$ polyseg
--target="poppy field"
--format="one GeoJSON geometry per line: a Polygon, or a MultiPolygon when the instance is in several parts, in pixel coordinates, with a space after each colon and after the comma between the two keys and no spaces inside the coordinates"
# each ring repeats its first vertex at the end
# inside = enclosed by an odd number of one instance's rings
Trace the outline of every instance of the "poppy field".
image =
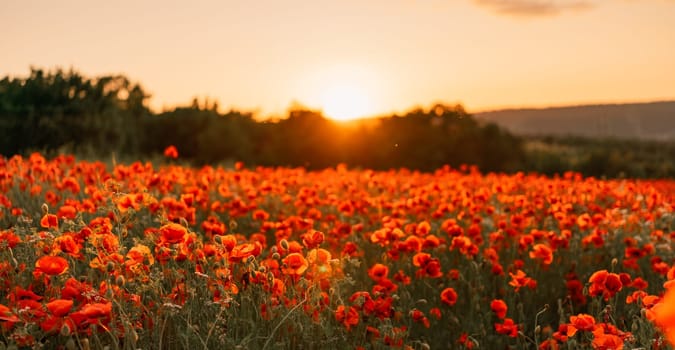
{"type": "Polygon", "coordinates": [[[554,178],[533,174],[483,174],[473,167],[442,168],[430,173],[407,170],[374,171],[340,166],[319,171],[296,168],[248,168],[239,162],[233,167],[191,167],[177,163],[177,150],[168,148],[164,163],[109,164],[62,155],[50,160],[39,154],[0,158],[0,349],[415,349],[669,349],[675,342],[675,217],[673,211],[675,180],[590,179],[571,172],[554,178]]]}

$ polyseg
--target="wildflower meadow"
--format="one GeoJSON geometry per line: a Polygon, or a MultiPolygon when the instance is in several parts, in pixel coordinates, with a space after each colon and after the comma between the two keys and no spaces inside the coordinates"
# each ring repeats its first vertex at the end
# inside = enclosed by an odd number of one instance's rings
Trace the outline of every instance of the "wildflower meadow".
{"type": "Polygon", "coordinates": [[[79,160],[66,154],[49,159],[40,154],[0,158],[0,349],[559,349],[669,349],[675,342],[675,217],[673,211],[675,180],[596,179],[571,172],[560,175],[482,173],[473,167],[443,167],[431,173],[405,170],[376,171],[339,166],[316,171],[285,167],[207,166],[197,168],[181,164],[178,150],[169,147],[162,162],[121,164],[79,160]]]}

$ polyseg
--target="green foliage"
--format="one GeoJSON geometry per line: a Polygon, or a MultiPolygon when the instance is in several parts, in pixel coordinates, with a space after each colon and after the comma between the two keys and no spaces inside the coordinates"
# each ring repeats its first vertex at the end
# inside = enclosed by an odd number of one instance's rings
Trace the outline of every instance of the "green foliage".
{"type": "Polygon", "coordinates": [[[72,70],[66,72],[60,69],[50,72],[32,68],[28,78],[14,78],[6,77],[0,80],[0,128],[5,136],[0,141],[0,152],[7,155],[25,152],[29,150],[55,151],[59,149],[81,153],[100,152],[104,150],[135,151],[138,138],[138,129],[128,127],[149,113],[144,103],[148,96],[138,84],[133,84],[125,77],[120,75],[99,77],[95,79],[86,78],[72,70]]]}
{"type": "Polygon", "coordinates": [[[566,171],[576,171],[588,176],[615,178],[625,177],[636,178],[675,178],[675,142],[634,140],[602,139],[592,139],[577,137],[549,137],[528,138],[525,144],[527,159],[526,168],[548,175],[560,174],[566,171]]]}
{"type": "Polygon", "coordinates": [[[311,169],[327,168],[342,162],[350,166],[377,169],[406,168],[431,172],[445,165],[456,167],[464,164],[477,165],[482,171],[534,171],[550,175],[572,170],[588,176],[670,178],[675,177],[675,143],[661,142],[610,140],[596,140],[572,137],[561,138],[545,137],[524,139],[515,136],[494,124],[477,121],[460,106],[435,105],[427,110],[420,108],[401,114],[343,124],[324,118],[320,112],[297,106],[288,111],[287,117],[276,121],[255,121],[253,114],[233,111],[219,113],[217,101],[200,103],[196,98],[192,104],[153,114],[146,105],[148,95],[141,87],[120,74],[88,78],[71,69],[48,71],[32,68],[29,76],[24,78],[5,77],[0,82],[0,154],[8,156],[38,151],[49,154],[68,152],[95,157],[114,155],[134,159],[160,155],[168,145],[178,147],[181,159],[198,165],[240,161],[250,165],[285,166],[301,166],[311,169]]]}

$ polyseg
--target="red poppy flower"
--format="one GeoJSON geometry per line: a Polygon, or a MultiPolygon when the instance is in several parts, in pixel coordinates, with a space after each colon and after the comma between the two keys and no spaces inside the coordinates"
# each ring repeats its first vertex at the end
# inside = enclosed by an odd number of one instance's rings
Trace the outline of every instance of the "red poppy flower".
{"type": "Polygon", "coordinates": [[[386,278],[389,272],[389,268],[385,265],[377,263],[371,267],[368,271],[368,275],[373,281],[378,282],[386,278]]]}
{"type": "Polygon", "coordinates": [[[453,288],[449,287],[444,289],[441,293],[441,301],[446,304],[450,306],[454,306],[457,301],[458,296],[456,292],[453,288]]]}
{"type": "Polygon", "coordinates": [[[47,309],[50,311],[53,316],[62,317],[69,313],[73,305],[73,300],[60,299],[56,299],[46,304],[47,309]]]}
{"type": "Polygon", "coordinates": [[[297,276],[303,274],[307,270],[308,266],[308,262],[302,254],[298,253],[291,253],[282,260],[285,265],[286,266],[282,269],[285,274],[289,275],[293,275],[297,276]]]}
{"type": "Polygon", "coordinates": [[[68,261],[62,257],[56,256],[44,256],[37,260],[35,264],[36,268],[36,272],[41,272],[50,276],[59,275],[67,271],[69,266],[68,261]]]}
{"type": "Polygon", "coordinates": [[[513,273],[509,273],[512,279],[508,284],[514,287],[517,293],[521,287],[527,286],[532,289],[536,288],[536,281],[529,277],[521,270],[517,270],[515,274],[513,273]]]}
{"type": "Polygon", "coordinates": [[[567,329],[567,336],[570,337],[574,336],[578,330],[587,331],[592,331],[595,327],[595,320],[593,316],[586,314],[578,314],[578,315],[570,317],[570,324],[567,329]]]}
{"type": "Polygon", "coordinates": [[[187,233],[187,229],[181,225],[174,223],[169,223],[159,228],[160,236],[160,240],[163,242],[173,244],[183,242],[184,238],[187,233]]]}
{"type": "Polygon", "coordinates": [[[356,309],[352,307],[346,307],[343,305],[339,305],[335,313],[335,319],[339,322],[343,324],[349,331],[352,326],[358,325],[359,321],[359,315],[356,309]]]}
{"type": "Polygon", "coordinates": [[[593,331],[594,337],[592,343],[593,349],[604,350],[622,350],[624,347],[624,342],[622,338],[614,334],[606,334],[603,327],[598,327],[593,331]]]}
{"type": "Polygon", "coordinates": [[[174,159],[178,158],[178,151],[176,147],[172,145],[169,146],[164,149],[164,155],[165,157],[174,159]]]}
{"type": "Polygon", "coordinates": [[[498,299],[494,299],[491,303],[490,306],[492,311],[496,314],[498,318],[502,319],[505,318],[508,308],[506,303],[502,300],[498,299]]]}
{"type": "Polygon", "coordinates": [[[56,215],[52,214],[46,214],[41,218],[40,223],[41,227],[46,228],[58,228],[58,219],[56,215]]]}
{"type": "Polygon", "coordinates": [[[619,275],[614,273],[610,273],[606,270],[601,270],[592,274],[592,276],[588,279],[591,284],[589,288],[589,294],[592,296],[597,296],[602,295],[606,301],[608,300],[621,290],[623,285],[621,279],[619,275]]]}
{"type": "Polygon", "coordinates": [[[324,235],[322,232],[314,230],[310,230],[310,231],[302,235],[303,246],[304,245],[308,249],[312,249],[317,247],[323,243],[324,239],[324,235]]]}
{"type": "Polygon", "coordinates": [[[7,306],[0,304],[0,319],[1,321],[14,322],[18,322],[20,321],[18,317],[12,313],[10,309],[7,306]]]}
{"type": "Polygon", "coordinates": [[[421,323],[426,327],[424,328],[429,328],[430,326],[430,322],[423,312],[417,309],[413,309],[410,314],[415,322],[421,323]]]}
{"type": "Polygon", "coordinates": [[[504,323],[497,323],[494,325],[497,332],[497,333],[507,335],[510,337],[514,338],[518,336],[519,326],[515,324],[513,320],[509,318],[507,318],[502,322],[504,323]]]}
{"type": "Polygon", "coordinates": [[[675,346],[675,285],[671,284],[661,301],[653,307],[652,312],[653,322],[662,329],[671,345],[675,346]]]}
{"type": "Polygon", "coordinates": [[[7,244],[8,248],[13,248],[21,242],[21,239],[15,233],[10,230],[8,230],[0,232],[0,244],[7,244]]]}
{"type": "Polygon", "coordinates": [[[535,244],[532,250],[529,254],[530,258],[540,260],[542,264],[548,266],[553,262],[553,252],[551,248],[544,244],[535,244]]]}
{"type": "Polygon", "coordinates": [[[242,261],[250,256],[258,256],[262,249],[259,243],[255,242],[256,243],[246,243],[235,246],[230,253],[228,260],[231,262],[238,262],[242,261]]]}
{"type": "Polygon", "coordinates": [[[80,311],[83,315],[91,319],[109,317],[112,311],[112,303],[92,303],[88,304],[85,304],[80,311]]]}

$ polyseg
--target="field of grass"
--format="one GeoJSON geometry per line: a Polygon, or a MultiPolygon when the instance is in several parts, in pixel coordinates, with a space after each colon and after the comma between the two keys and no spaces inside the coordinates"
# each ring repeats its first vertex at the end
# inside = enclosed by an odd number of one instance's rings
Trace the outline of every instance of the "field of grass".
{"type": "Polygon", "coordinates": [[[0,349],[8,349],[438,349],[664,349],[675,343],[675,251],[674,180],[600,180],[569,172],[561,176],[482,174],[472,167],[442,168],[434,172],[353,170],[342,166],[315,172],[297,168],[200,167],[181,166],[169,150],[165,164],[137,163],[111,165],[61,156],[49,160],[38,154],[0,158],[0,349]]]}

